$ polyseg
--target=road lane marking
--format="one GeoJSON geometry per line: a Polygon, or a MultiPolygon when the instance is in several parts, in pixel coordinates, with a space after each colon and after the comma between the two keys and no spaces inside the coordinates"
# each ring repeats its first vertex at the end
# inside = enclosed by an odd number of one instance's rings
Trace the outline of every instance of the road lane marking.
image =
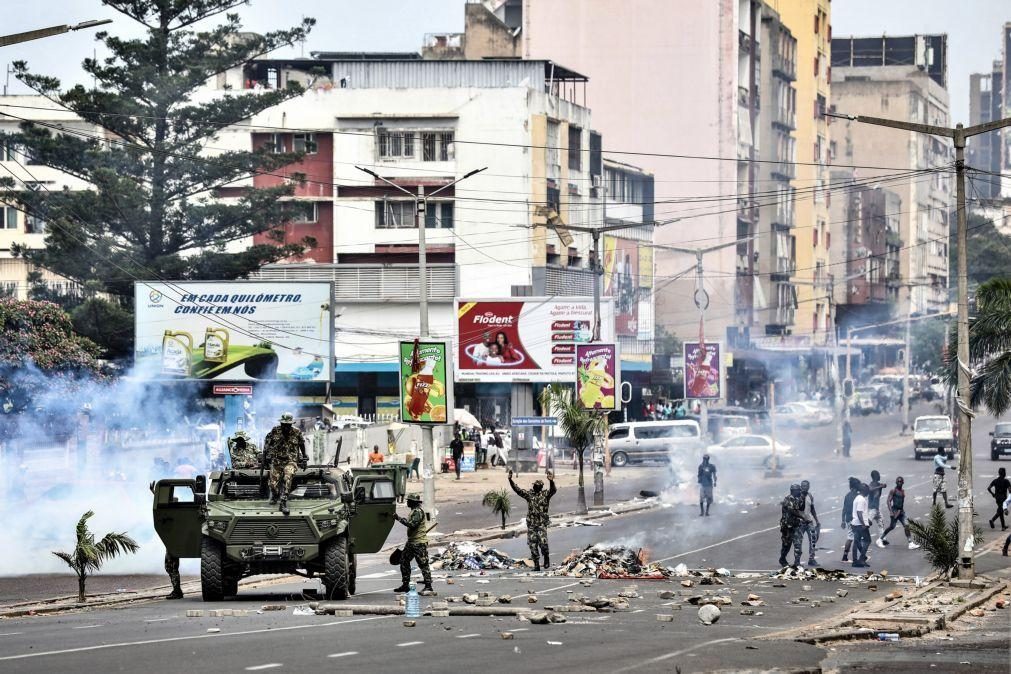
{"type": "Polygon", "coordinates": [[[0,634],[0,637],[5,636],[11,636],[24,634],[21,632],[13,632],[11,633],[4,633],[0,634]]]}
{"type": "Polygon", "coordinates": [[[266,664],[254,666],[250,666],[245,668],[246,671],[256,671],[282,667],[282,663],[266,663],[266,664]]]}
{"type": "Polygon", "coordinates": [[[739,638],[723,638],[705,642],[686,648],[649,659],[641,662],[618,670],[614,670],[614,674],[619,674],[655,664],[690,652],[704,647],[720,643],[739,640],[739,638]]]}
{"type": "Polygon", "coordinates": [[[575,582],[569,583],[564,585],[544,590],[537,591],[533,594],[543,594],[570,587],[580,584],[580,580],[575,582]]]}
{"type": "Polygon", "coordinates": [[[356,651],[349,651],[347,652],[343,652],[331,654],[326,657],[330,658],[338,658],[356,655],[359,653],[356,651]]]}
{"type": "Polygon", "coordinates": [[[406,642],[395,645],[400,648],[418,645],[421,645],[425,642],[421,641],[409,641],[411,642],[406,642]]]}
{"type": "Polygon", "coordinates": [[[264,628],[237,632],[204,634],[156,639],[141,640],[130,642],[122,642],[40,652],[28,653],[9,656],[0,656],[0,662],[56,655],[139,646],[214,638],[219,639],[239,636],[306,629],[316,629],[390,618],[390,616],[371,616],[361,618],[323,623],[264,628]]]}
{"type": "Polygon", "coordinates": [[[511,629],[507,631],[514,632],[524,632],[529,630],[529,628],[520,628],[516,629],[511,629]]]}
{"type": "Polygon", "coordinates": [[[473,634],[457,635],[456,638],[460,639],[464,639],[477,637],[481,636],[480,634],[476,633],[471,633],[473,634]]]}
{"type": "Polygon", "coordinates": [[[155,619],[147,619],[143,622],[149,623],[158,622],[168,621],[172,618],[159,618],[155,619]]]}
{"type": "Polygon", "coordinates": [[[74,629],[80,630],[96,628],[104,626],[104,624],[96,624],[94,625],[76,626],[71,628],[74,629]]]}

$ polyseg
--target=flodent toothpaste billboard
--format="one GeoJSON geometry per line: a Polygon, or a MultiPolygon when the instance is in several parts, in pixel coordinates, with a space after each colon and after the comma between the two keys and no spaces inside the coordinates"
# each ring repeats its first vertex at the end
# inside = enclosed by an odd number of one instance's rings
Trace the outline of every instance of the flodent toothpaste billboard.
{"type": "MultiPolygon", "coordinates": [[[[524,298],[458,300],[456,305],[457,325],[457,366],[455,380],[461,382],[572,382],[576,371],[576,344],[590,342],[593,334],[593,299],[585,297],[522,297],[524,298]]],[[[601,340],[613,340],[614,327],[613,301],[606,299],[601,301],[601,340]]]]}
{"type": "Polygon", "coordinates": [[[328,381],[332,370],[331,284],[326,282],[136,282],[135,287],[135,362],[167,379],[175,378],[232,381],[328,381]]]}

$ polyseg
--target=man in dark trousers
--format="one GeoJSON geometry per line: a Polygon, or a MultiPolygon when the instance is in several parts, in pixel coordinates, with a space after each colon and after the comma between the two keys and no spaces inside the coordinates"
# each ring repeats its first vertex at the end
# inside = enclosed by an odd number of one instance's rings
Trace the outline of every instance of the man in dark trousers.
{"type": "Polygon", "coordinates": [[[528,511],[526,519],[527,527],[527,540],[535,571],[541,570],[539,558],[542,554],[545,568],[550,567],[547,531],[550,522],[548,511],[550,499],[557,491],[552,470],[546,471],[550,486],[549,490],[545,492],[542,480],[535,480],[531,491],[519,488],[513,480],[513,472],[510,468],[508,472],[508,479],[511,489],[528,503],[528,511]]]}
{"type": "Polygon", "coordinates": [[[710,456],[706,453],[702,458],[702,462],[698,468],[698,482],[700,486],[700,516],[709,516],[709,508],[713,501],[713,490],[716,485],[717,479],[717,471],[715,466],[710,461],[710,456]]]}
{"type": "Polygon", "coordinates": [[[853,531],[850,524],[852,519],[853,502],[858,493],[860,482],[856,477],[849,477],[849,491],[844,498],[842,510],[842,516],[841,529],[846,532],[846,541],[842,561],[845,562],[849,561],[849,553],[854,540],[853,531]]]}
{"type": "Polygon", "coordinates": [[[818,540],[820,535],[820,522],[817,514],[813,497],[810,492],[810,484],[808,480],[804,480],[800,483],[803,508],[803,514],[805,522],[804,527],[804,531],[807,536],[809,544],[809,558],[808,565],[813,567],[818,565],[815,554],[818,540]]]}
{"type": "Polygon", "coordinates": [[[879,543],[883,546],[890,545],[886,539],[887,535],[894,529],[897,523],[901,523],[903,527],[907,540],[909,549],[916,549],[921,546],[912,541],[909,530],[907,517],[904,509],[905,493],[903,488],[904,482],[904,478],[900,476],[896,478],[895,487],[889,492],[886,503],[888,507],[890,515],[890,521],[889,525],[880,536],[879,543]]]}
{"type": "Polygon", "coordinates": [[[790,494],[785,497],[781,504],[781,518],[780,522],[781,538],[781,549],[779,564],[784,567],[789,564],[786,556],[791,546],[794,550],[794,566],[799,566],[802,553],[802,543],[804,519],[801,510],[803,502],[801,486],[793,483],[790,487],[790,494]]]}
{"type": "Polygon", "coordinates": [[[460,480],[461,472],[461,463],[463,455],[464,444],[459,434],[455,434],[453,439],[450,444],[451,454],[454,464],[454,468],[456,475],[456,480],[460,480]]]}
{"type": "Polygon", "coordinates": [[[400,567],[402,578],[402,585],[393,591],[398,592],[407,592],[409,588],[411,575],[411,561],[416,560],[424,581],[423,593],[434,593],[428,555],[427,542],[427,526],[426,517],[422,505],[422,497],[416,493],[411,493],[406,496],[407,505],[411,510],[407,518],[396,515],[395,520],[407,527],[407,541],[404,546],[400,562],[400,567]]]}
{"type": "Polygon", "coordinates": [[[869,515],[868,498],[870,491],[868,484],[861,483],[858,487],[858,492],[852,503],[852,512],[851,529],[853,533],[853,567],[867,567],[867,553],[870,542],[869,525],[869,515]]]}
{"type": "Polygon", "coordinates": [[[997,510],[995,514],[989,521],[991,528],[995,528],[995,522],[999,517],[1002,527],[1002,531],[1007,530],[1004,512],[1004,502],[1008,497],[1009,492],[1011,492],[1011,483],[1006,476],[1006,471],[1004,467],[998,468],[998,475],[990,484],[987,489],[996,502],[997,510]]]}

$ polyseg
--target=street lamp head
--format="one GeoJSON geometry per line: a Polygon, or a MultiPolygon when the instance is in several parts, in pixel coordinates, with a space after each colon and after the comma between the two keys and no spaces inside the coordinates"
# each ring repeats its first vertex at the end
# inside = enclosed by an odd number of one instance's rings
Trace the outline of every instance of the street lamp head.
{"type": "Polygon", "coordinates": [[[366,173],[379,180],[378,174],[371,170],[360,166],[355,165],[354,168],[361,171],[366,173]]]}
{"type": "Polygon", "coordinates": [[[470,177],[486,170],[489,167],[484,167],[472,170],[464,175],[461,179],[462,180],[470,177]]]}

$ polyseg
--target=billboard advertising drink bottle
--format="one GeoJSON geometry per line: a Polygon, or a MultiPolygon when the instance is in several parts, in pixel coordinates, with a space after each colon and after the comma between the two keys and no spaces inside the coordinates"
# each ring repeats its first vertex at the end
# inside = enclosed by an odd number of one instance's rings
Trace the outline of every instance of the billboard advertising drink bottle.
{"type": "Polygon", "coordinates": [[[420,372],[415,376],[408,409],[412,418],[419,419],[425,412],[434,382],[434,372],[436,361],[432,360],[424,361],[424,365],[420,372]]]}

